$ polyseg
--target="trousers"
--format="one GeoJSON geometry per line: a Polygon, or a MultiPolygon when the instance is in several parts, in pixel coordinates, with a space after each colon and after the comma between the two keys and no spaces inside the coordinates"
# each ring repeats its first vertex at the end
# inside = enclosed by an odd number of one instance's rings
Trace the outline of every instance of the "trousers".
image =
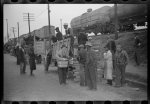
{"type": "Polygon", "coordinates": [[[80,84],[81,86],[85,86],[86,85],[85,78],[85,65],[81,64],[80,65],[80,71],[79,69],[80,77],[80,84]]]}
{"type": "Polygon", "coordinates": [[[85,73],[87,85],[89,88],[90,89],[97,89],[97,72],[95,68],[88,67],[87,69],[86,67],[85,73]]]}
{"type": "Polygon", "coordinates": [[[24,62],[20,62],[20,74],[21,74],[25,73],[26,67],[26,63],[24,62]]]}
{"type": "Polygon", "coordinates": [[[115,81],[116,86],[121,86],[125,84],[125,71],[126,65],[118,64],[116,64],[115,73],[116,74],[115,81]]]}
{"type": "Polygon", "coordinates": [[[58,68],[58,72],[59,80],[60,84],[66,84],[67,72],[67,68],[58,68]]]}

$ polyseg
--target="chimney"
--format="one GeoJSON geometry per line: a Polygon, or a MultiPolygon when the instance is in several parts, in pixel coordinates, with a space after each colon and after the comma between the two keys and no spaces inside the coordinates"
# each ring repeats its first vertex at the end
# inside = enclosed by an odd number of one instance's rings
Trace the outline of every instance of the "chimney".
{"type": "Polygon", "coordinates": [[[87,8],[87,11],[88,13],[93,11],[92,10],[90,7],[88,10],[87,8]]]}

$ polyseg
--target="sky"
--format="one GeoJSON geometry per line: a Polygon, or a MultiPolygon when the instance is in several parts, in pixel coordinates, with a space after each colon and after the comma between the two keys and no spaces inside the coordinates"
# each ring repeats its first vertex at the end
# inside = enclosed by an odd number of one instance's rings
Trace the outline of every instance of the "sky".
{"type": "MultiPolygon", "coordinates": [[[[48,5],[46,4],[4,4],[3,8],[4,12],[3,13],[4,35],[2,36],[6,37],[7,35],[7,28],[6,19],[8,19],[8,31],[10,35],[10,38],[13,38],[14,36],[12,31],[12,27],[15,27],[16,32],[15,33],[16,38],[18,35],[18,31],[17,22],[19,22],[19,34],[21,35],[25,34],[29,32],[28,23],[28,22],[23,20],[23,13],[32,13],[34,17],[34,21],[31,21],[30,26],[31,32],[36,29],[38,29],[44,26],[48,25],[48,5]]],[[[62,18],[62,25],[65,23],[69,23],[68,24],[70,28],[70,23],[73,18],[79,16],[87,11],[87,9],[92,8],[92,10],[94,10],[100,8],[104,6],[112,6],[115,4],[49,4],[50,8],[50,21],[51,25],[56,26],[54,27],[59,27],[61,31],[60,25],[61,26],[60,18],[61,20],[62,18]]],[[[62,33],[64,34],[65,32],[64,27],[63,29],[63,25],[62,28],[62,33]]]]}

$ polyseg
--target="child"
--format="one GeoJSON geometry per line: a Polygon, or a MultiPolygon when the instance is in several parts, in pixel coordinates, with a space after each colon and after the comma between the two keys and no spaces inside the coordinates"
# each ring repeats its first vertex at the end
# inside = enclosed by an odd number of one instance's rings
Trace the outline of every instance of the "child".
{"type": "Polygon", "coordinates": [[[112,54],[110,50],[109,51],[108,47],[105,47],[106,53],[104,53],[105,65],[105,75],[106,73],[105,77],[107,80],[107,84],[112,85],[112,71],[113,67],[112,60],[112,54]]]}

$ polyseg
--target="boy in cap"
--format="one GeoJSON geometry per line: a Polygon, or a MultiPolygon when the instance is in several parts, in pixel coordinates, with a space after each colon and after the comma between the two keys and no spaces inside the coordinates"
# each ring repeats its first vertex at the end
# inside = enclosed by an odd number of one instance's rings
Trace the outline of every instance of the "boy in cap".
{"type": "Polygon", "coordinates": [[[89,87],[89,90],[97,90],[97,59],[94,51],[91,49],[92,45],[90,42],[88,42],[85,44],[87,48],[86,61],[86,67],[85,74],[87,82],[87,86],[89,87]]]}

